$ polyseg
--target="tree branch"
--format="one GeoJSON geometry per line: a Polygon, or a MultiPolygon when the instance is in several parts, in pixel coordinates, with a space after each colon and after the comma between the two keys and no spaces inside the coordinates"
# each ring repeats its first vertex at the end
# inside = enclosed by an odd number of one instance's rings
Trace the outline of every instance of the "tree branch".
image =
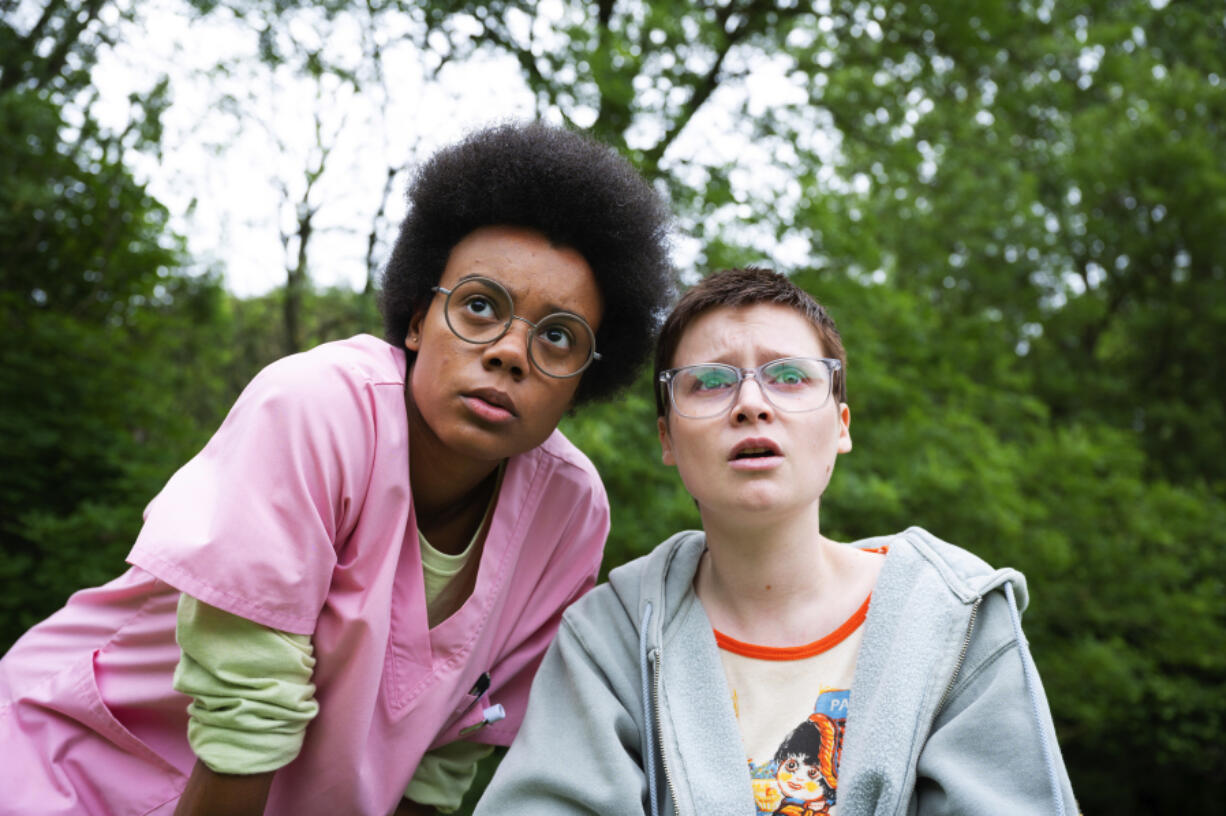
{"type": "Polygon", "coordinates": [[[657,175],[659,162],[666,151],[720,85],[722,80],[723,64],[730,51],[750,35],[763,29],[767,11],[773,11],[781,17],[795,16],[801,9],[775,9],[772,3],[762,0],[754,0],[742,10],[730,4],[717,10],[717,23],[725,33],[723,45],[711,67],[691,85],[691,94],[683,108],[658,142],[644,154],[642,170],[649,176],[657,175]],[[729,29],[729,22],[735,13],[737,20],[729,29]]]}

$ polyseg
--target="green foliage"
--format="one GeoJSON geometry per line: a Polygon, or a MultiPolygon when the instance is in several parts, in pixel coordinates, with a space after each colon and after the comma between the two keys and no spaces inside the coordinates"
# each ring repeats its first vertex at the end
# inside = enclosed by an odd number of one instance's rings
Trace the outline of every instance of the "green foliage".
{"type": "Polygon", "coordinates": [[[563,421],[561,430],[595,463],[610,496],[612,518],[603,571],[647,553],[670,533],[700,527],[697,509],[672,468],[661,464],[653,394],[648,371],[644,373],[638,383],[616,402],[589,407],[563,421]]]}
{"type": "Polygon", "coordinates": [[[123,570],[123,558],[140,528],[140,511],[176,465],[194,453],[203,441],[199,422],[215,422],[223,395],[209,369],[220,367],[220,356],[192,329],[199,329],[201,313],[212,319],[219,292],[217,281],[169,279],[160,285],[170,303],[144,307],[131,322],[93,322],[46,308],[33,308],[7,292],[0,301],[4,327],[0,343],[0,434],[5,439],[4,466],[0,478],[1,534],[6,592],[0,596],[0,643],[5,644],[59,605],[74,589],[108,580],[123,570]],[[207,371],[203,378],[195,374],[199,365],[207,371]]]}
{"type": "Polygon", "coordinates": [[[5,247],[3,290],[28,301],[35,307],[66,312],[95,321],[122,320],[124,311],[140,305],[131,298],[148,296],[161,274],[177,259],[175,243],[165,235],[166,213],[130,177],[110,139],[79,136],[85,142],[65,143],[62,108],[35,93],[12,92],[0,95],[0,130],[7,148],[0,156],[0,173],[5,181],[0,190],[0,205],[5,216],[0,222],[0,240],[5,247]]]}
{"type": "MultiPolygon", "coordinates": [[[[522,0],[409,4],[391,0],[362,6],[362,30],[383,31],[396,19],[431,71],[486,50],[514,56],[542,114],[582,125],[628,154],[671,195],[682,232],[700,245],[693,273],[767,259],[784,242],[798,280],[830,307],[847,340],[854,451],[841,459],[823,508],[823,531],[848,540],[917,524],[1027,575],[1032,598],[1025,620],[1084,812],[1209,811],[1226,796],[1221,730],[1226,714],[1226,376],[1220,346],[1226,331],[1226,92],[1226,19],[1217,0],[942,1],[936,2],[527,3],[522,0]],[[784,100],[762,104],[739,86],[747,72],[776,64],[784,100]],[[723,135],[736,136],[744,151],[724,151],[723,135]],[[730,112],[709,118],[715,100],[730,112]]],[[[88,111],[93,56],[132,14],[100,0],[53,0],[25,32],[0,19],[0,426],[5,462],[0,474],[0,645],[61,601],[66,592],[117,573],[148,497],[214,428],[238,388],[284,349],[285,292],[241,301],[225,295],[214,280],[180,276],[181,245],[166,229],[166,214],[125,169],[132,149],[156,149],[169,88],[157,83],[137,100],[146,114],[120,134],[103,133],[88,111]]],[[[645,377],[622,399],[566,418],[563,429],[594,460],[610,492],[613,516],[606,570],[699,520],[673,470],[660,464],[651,385],[645,377]]],[[[328,25],[353,5],[282,0],[193,0],[200,13],[227,14],[258,30],[265,65],[359,87],[377,80],[378,38],[360,62],[330,65],[328,51],[302,45],[286,20],[328,25]]],[[[307,345],[377,327],[370,295],[316,290],[298,280],[296,334],[307,345]]]]}
{"type": "Polygon", "coordinates": [[[1017,3],[976,4],[971,14],[955,4],[897,5],[883,12],[878,35],[854,14],[831,14],[821,101],[842,131],[846,172],[862,174],[861,195],[830,188],[809,199],[801,218],[822,228],[823,246],[832,264],[881,272],[890,282],[935,299],[953,318],[992,313],[1013,333],[1036,376],[1034,390],[1056,417],[1108,423],[1138,435],[1148,454],[1147,468],[1180,481],[1223,480],[1221,361],[1212,339],[1223,333],[1226,254],[1219,230],[1226,211],[1226,162],[1221,122],[1226,115],[1224,25],[1210,4],[1089,3],[1046,6],[1017,3]]]}
{"type": "Polygon", "coordinates": [[[6,45],[0,64],[0,245],[0,427],[5,465],[0,469],[0,549],[5,591],[0,597],[0,647],[4,648],[27,627],[60,605],[71,591],[117,575],[140,523],[140,510],[174,466],[200,445],[199,421],[215,421],[220,394],[211,376],[197,377],[195,367],[216,368],[221,358],[203,332],[215,319],[222,296],[217,280],[183,278],[173,271],[183,256],[178,238],[166,232],[167,212],[133,179],[126,165],[127,153],[161,134],[155,120],[167,87],[155,85],[142,106],[152,117],[118,135],[101,130],[80,98],[101,33],[101,3],[49,3],[36,24],[22,36],[4,21],[0,38],[6,45]]]}

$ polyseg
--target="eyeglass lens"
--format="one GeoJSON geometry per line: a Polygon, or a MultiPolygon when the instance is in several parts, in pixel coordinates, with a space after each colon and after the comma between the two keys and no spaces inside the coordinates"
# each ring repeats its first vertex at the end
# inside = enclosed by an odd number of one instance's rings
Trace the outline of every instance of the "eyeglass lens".
{"type": "MultiPolygon", "coordinates": [[[[462,339],[474,343],[487,343],[495,341],[508,331],[515,316],[510,295],[494,282],[482,279],[468,279],[458,284],[446,298],[446,319],[451,330],[462,339]]],[[[546,373],[555,376],[569,376],[581,371],[593,357],[594,336],[590,326],[578,316],[559,313],[548,316],[533,326],[528,346],[529,355],[536,366],[546,373]]]]}
{"type": "Polygon", "coordinates": [[[703,418],[716,416],[728,410],[746,379],[750,376],[757,380],[768,400],[780,410],[792,412],[811,411],[821,407],[831,395],[832,379],[828,365],[818,358],[783,358],[766,363],[743,376],[741,369],[723,364],[704,364],[684,367],[677,370],[669,385],[674,407],[680,415],[692,418],[703,418]]]}

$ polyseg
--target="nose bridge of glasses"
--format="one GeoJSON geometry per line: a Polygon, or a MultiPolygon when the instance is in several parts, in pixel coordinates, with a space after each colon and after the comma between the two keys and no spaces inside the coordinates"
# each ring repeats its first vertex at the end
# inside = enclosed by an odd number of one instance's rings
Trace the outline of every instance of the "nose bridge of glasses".
{"type": "Polygon", "coordinates": [[[527,355],[534,330],[534,324],[522,317],[511,312],[501,324],[497,336],[488,341],[490,346],[502,346],[508,342],[521,354],[527,355]],[[516,319],[526,324],[522,332],[516,330],[515,323],[516,319]]]}
{"type": "Polygon", "coordinates": [[[538,328],[540,323],[531,321],[527,318],[512,312],[508,318],[507,323],[507,331],[509,331],[514,320],[518,320],[522,322],[526,325],[528,334],[530,337],[538,328]]]}
{"type": "Polygon", "coordinates": [[[735,405],[743,403],[750,399],[745,389],[746,383],[753,380],[758,392],[758,400],[774,407],[775,403],[771,398],[766,380],[762,378],[760,369],[738,369],[740,376],[729,405],[735,405]]]}

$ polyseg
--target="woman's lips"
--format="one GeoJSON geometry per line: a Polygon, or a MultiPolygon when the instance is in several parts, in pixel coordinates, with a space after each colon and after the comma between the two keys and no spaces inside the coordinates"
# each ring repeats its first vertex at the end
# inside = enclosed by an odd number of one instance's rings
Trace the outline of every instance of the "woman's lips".
{"type": "Polygon", "coordinates": [[[475,415],[484,420],[493,423],[502,423],[511,421],[518,416],[513,401],[503,392],[493,389],[479,389],[462,395],[462,399],[465,404],[475,415]]]}
{"type": "Polygon", "coordinates": [[[773,469],[779,467],[783,462],[783,457],[778,455],[770,455],[768,456],[760,456],[748,458],[742,458],[729,460],[729,465],[731,469],[739,471],[749,471],[753,472],[773,469]]]}
{"type": "Polygon", "coordinates": [[[759,471],[772,469],[779,466],[784,459],[777,443],[767,438],[750,438],[743,440],[734,446],[728,456],[729,465],[735,470],[748,471],[759,471]]]}

